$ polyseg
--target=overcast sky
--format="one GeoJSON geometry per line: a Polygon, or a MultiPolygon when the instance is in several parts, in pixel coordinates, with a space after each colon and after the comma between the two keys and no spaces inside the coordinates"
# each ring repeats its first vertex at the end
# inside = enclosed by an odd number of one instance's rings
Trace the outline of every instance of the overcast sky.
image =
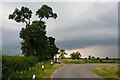
{"type": "Polygon", "coordinates": [[[39,8],[44,4],[46,4],[51,7],[52,7],[53,11],[57,13],[58,14],[58,18],[56,20],[52,19],[47,20],[45,19],[47,27],[47,35],[50,36],[55,37],[56,39],[56,43],[57,47],[65,49],[68,54],[72,53],[74,51],[80,51],[83,57],[87,57],[89,55],[104,57],[108,56],[109,57],[118,57],[118,3],[116,2],[51,2],[47,3],[37,2],[20,2],[18,3],[14,2],[10,2],[6,3],[2,3],[2,9],[0,9],[0,19],[2,19],[2,24],[0,24],[0,28],[2,25],[2,50],[8,54],[10,55],[14,55],[20,53],[20,43],[21,39],[19,37],[19,33],[21,28],[24,27],[25,24],[19,23],[14,22],[16,21],[8,20],[8,15],[13,12],[15,8],[19,8],[19,10],[21,6],[25,6],[30,8],[33,12],[32,20],[38,19],[37,18],[35,15],[35,11],[39,8]]]}

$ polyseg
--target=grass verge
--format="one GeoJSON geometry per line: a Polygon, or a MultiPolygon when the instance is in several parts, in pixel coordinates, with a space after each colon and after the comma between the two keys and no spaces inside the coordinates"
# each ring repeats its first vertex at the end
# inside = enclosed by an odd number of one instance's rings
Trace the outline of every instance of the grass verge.
{"type": "Polygon", "coordinates": [[[92,71],[94,73],[95,73],[100,76],[104,78],[106,79],[104,80],[118,80],[118,79],[120,75],[120,71],[118,67],[120,67],[120,65],[118,66],[119,65],[114,65],[112,66],[98,66],[93,68],[92,71]]]}
{"type": "Polygon", "coordinates": [[[50,78],[50,77],[55,69],[56,69],[62,66],[64,64],[59,64],[55,63],[52,67],[50,63],[51,62],[46,62],[44,63],[45,69],[46,70],[42,71],[41,66],[41,64],[35,65],[37,66],[32,68],[28,71],[23,71],[19,73],[15,73],[11,75],[15,75],[12,77],[16,78],[14,77],[19,78],[23,78],[26,79],[24,78],[32,79],[32,76],[35,71],[36,77],[36,79],[39,80],[41,78],[50,78]]]}
{"type": "Polygon", "coordinates": [[[51,78],[52,73],[57,69],[63,65],[64,64],[58,64],[56,63],[53,67],[48,69],[45,71],[45,75],[43,75],[43,78],[51,78]]]}

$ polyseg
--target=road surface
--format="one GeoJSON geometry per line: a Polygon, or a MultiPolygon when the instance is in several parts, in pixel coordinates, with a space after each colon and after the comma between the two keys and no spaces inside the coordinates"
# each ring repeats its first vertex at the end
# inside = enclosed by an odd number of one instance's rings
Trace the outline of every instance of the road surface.
{"type": "Polygon", "coordinates": [[[91,72],[91,68],[102,65],[113,65],[111,64],[65,64],[64,66],[57,70],[53,73],[52,78],[99,78],[99,80],[105,80],[103,78],[91,72]]]}

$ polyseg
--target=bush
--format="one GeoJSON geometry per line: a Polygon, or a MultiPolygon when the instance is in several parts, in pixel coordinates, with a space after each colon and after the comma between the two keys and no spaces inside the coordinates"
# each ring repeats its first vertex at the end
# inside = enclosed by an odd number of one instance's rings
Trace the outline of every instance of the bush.
{"type": "Polygon", "coordinates": [[[120,70],[119,70],[115,73],[119,75],[117,76],[120,76],[120,70]]]}
{"type": "Polygon", "coordinates": [[[36,65],[38,63],[38,59],[37,58],[32,56],[30,57],[26,57],[12,56],[3,56],[2,59],[2,77],[3,79],[8,78],[12,78],[10,77],[14,75],[11,75],[17,72],[20,72],[26,70],[27,70],[31,67],[36,65]]]}

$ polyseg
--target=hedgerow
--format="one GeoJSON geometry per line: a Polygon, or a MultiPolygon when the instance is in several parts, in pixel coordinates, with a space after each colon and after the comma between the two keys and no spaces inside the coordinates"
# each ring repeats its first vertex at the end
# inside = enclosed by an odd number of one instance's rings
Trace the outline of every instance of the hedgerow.
{"type": "Polygon", "coordinates": [[[38,59],[37,58],[32,56],[28,57],[23,56],[25,57],[21,56],[22,57],[18,56],[2,56],[2,77],[3,79],[7,78],[7,79],[12,77],[10,76],[15,76],[11,74],[18,73],[19,73],[23,71],[27,70],[31,67],[33,67],[38,63],[38,59]]]}

